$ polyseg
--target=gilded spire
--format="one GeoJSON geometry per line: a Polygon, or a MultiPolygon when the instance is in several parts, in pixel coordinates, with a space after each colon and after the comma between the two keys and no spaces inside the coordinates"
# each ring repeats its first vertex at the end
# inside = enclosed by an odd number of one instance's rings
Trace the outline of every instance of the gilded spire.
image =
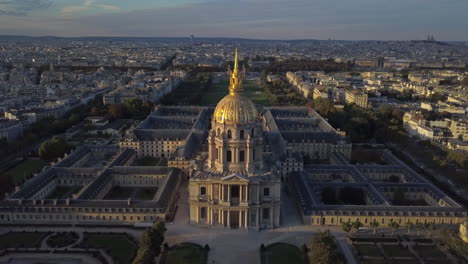
{"type": "Polygon", "coordinates": [[[230,72],[230,77],[229,94],[234,95],[243,93],[243,88],[242,81],[244,76],[243,72],[239,71],[238,60],[238,50],[236,47],[235,51],[234,66],[234,70],[230,72]]]}

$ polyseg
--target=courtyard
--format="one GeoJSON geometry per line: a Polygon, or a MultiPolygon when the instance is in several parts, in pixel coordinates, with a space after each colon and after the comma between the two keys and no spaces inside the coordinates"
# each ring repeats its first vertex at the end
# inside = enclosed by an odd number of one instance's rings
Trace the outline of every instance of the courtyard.
{"type": "Polygon", "coordinates": [[[157,187],[132,187],[114,186],[105,196],[103,199],[106,200],[125,200],[129,199],[140,200],[152,200],[158,189],[157,187]]]}

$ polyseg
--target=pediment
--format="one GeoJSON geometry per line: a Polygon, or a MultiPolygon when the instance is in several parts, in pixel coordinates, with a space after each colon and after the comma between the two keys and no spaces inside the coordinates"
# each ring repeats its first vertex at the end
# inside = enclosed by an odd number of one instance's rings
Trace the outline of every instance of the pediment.
{"type": "Polygon", "coordinates": [[[248,177],[244,175],[233,173],[235,174],[232,174],[225,176],[220,179],[223,181],[242,181],[246,182],[250,181],[248,177]]]}

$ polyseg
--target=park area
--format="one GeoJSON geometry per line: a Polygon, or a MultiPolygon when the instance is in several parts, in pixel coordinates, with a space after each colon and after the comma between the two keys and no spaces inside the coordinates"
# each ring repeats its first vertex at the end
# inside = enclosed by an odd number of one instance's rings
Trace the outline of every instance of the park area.
{"type": "Polygon", "coordinates": [[[187,263],[194,264],[207,264],[208,254],[209,248],[203,247],[197,244],[191,243],[185,243],[178,244],[171,247],[167,250],[162,253],[160,261],[161,264],[183,264],[187,263]]]}
{"type": "MultiPolygon", "coordinates": [[[[211,75],[204,73],[190,78],[185,81],[171,93],[162,98],[161,103],[165,105],[216,105],[224,96],[228,95],[229,80],[227,78],[223,78],[212,80],[211,75]]],[[[248,96],[254,103],[268,106],[272,105],[270,96],[267,94],[261,86],[259,79],[243,80],[244,91],[244,95],[248,96]]]]}
{"type": "Polygon", "coordinates": [[[291,244],[285,243],[274,243],[264,247],[263,251],[261,248],[261,264],[280,264],[284,263],[293,264],[301,264],[308,263],[308,257],[306,253],[296,246],[291,244]]]}
{"type": "Polygon", "coordinates": [[[13,248],[39,248],[43,239],[49,234],[45,232],[9,232],[0,236],[0,249],[13,248]]]}
{"type": "Polygon", "coordinates": [[[392,240],[385,237],[370,237],[366,240],[364,237],[358,238],[351,238],[354,251],[357,260],[361,263],[383,263],[402,263],[413,264],[421,263],[421,259],[425,263],[452,263],[449,258],[432,239],[422,239],[418,237],[402,236],[398,236],[392,240]]]}
{"type": "Polygon", "coordinates": [[[3,177],[10,177],[13,184],[14,185],[18,185],[22,183],[24,179],[33,175],[33,173],[39,172],[47,163],[47,162],[41,159],[26,159],[13,167],[4,172],[0,174],[2,178],[3,177]]]}
{"type": "Polygon", "coordinates": [[[135,242],[131,240],[128,236],[124,234],[98,233],[84,233],[84,237],[82,242],[74,247],[77,248],[87,248],[102,249],[114,260],[116,264],[122,264],[131,263],[136,254],[137,246],[135,242]]]}
{"type": "MultiPolygon", "coordinates": [[[[228,94],[229,80],[220,80],[218,81],[214,81],[211,85],[206,91],[202,97],[201,104],[204,105],[217,104],[222,98],[228,94]]],[[[268,97],[258,83],[256,83],[260,81],[248,80],[244,80],[243,84],[244,86],[244,94],[252,100],[256,104],[260,104],[268,106],[272,104],[271,103],[268,97]]]]}

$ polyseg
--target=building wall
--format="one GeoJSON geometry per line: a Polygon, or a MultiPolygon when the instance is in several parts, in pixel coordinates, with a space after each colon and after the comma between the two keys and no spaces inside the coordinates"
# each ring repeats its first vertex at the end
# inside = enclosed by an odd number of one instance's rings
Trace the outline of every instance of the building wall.
{"type": "Polygon", "coordinates": [[[236,211],[240,213],[235,217],[239,217],[239,228],[245,228],[262,229],[279,227],[279,218],[281,185],[280,182],[258,183],[251,183],[244,181],[196,180],[191,180],[189,185],[190,217],[190,222],[196,224],[211,225],[229,227],[228,222],[232,216],[228,212],[236,211]],[[239,202],[229,199],[231,190],[228,186],[239,185],[240,186],[239,202]],[[202,194],[202,188],[207,191],[205,195],[202,194]],[[264,190],[266,187],[268,189],[267,196],[264,190]],[[268,212],[268,216],[263,214],[268,212]]]}
{"type": "MultiPolygon", "coordinates": [[[[381,227],[385,227],[392,221],[399,223],[402,227],[409,221],[414,224],[419,223],[451,224],[458,224],[463,223],[466,219],[465,217],[449,216],[404,216],[400,215],[392,216],[370,216],[372,215],[364,216],[342,215],[314,215],[310,216],[304,216],[303,219],[305,224],[314,225],[318,226],[321,225],[328,225],[341,226],[343,222],[347,222],[348,221],[353,222],[358,220],[366,226],[370,226],[370,223],[375,220],[379,223],[381,227]]],[[[347,214],[351,214],[353,212],[346,212],[347,214]]]]}

